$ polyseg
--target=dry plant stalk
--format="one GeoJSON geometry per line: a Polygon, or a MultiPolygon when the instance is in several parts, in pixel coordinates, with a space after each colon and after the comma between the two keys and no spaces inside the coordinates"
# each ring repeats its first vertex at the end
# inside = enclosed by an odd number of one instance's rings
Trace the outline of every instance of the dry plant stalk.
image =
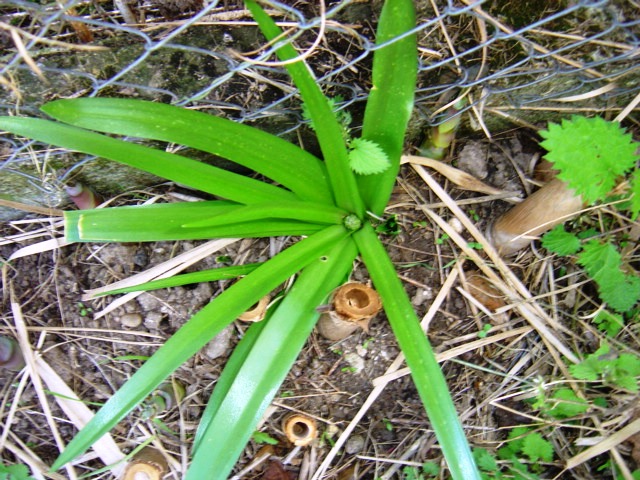
{"type": "Polygon", "coordinates": [[[150,447],[145,447],[133,457],[124,474],[124,480],[161,480],[168,471],[168,464],[161,452],[154,448],[150,447]]]}
{"type": "Polygon", "coordinates": [[[556,178],[552,180],[527,198],[526,200],[511,209],[500,217],[487,229],[486,236],[501,255],[511,255],[528,246],[531,240],[565,221],[583,208],[583,199],[568,187],[566,183],[556,178]]]}
{"type": "Polygon", "coordinates": [[[317,325],[318,333],[328,340],[336,341],[344,339],[359,328],[367,331],[370,320],[381,310],[382,304],[379,296],[375,290],[363,283],[347,283],[338,288],[334,293],[331,303],[331,310],[321,315],[317,325]]]}
{"type": "Polygon", "coordinates": [[[312,418],[306,415],[294,413],[286,416],[283,420],[282,427],[284,433],[287,438],[293,445],[303,447],[308,445],[317,437],[318,433],[316,421],[312,418]]]}
{"type": "Polygon", "coordinates": [[[264,319],[271,297],[268,295],[260,299],[253,307],[242,314],[238,318],[238,320],[249,322],[258,322],[264,319]]]}

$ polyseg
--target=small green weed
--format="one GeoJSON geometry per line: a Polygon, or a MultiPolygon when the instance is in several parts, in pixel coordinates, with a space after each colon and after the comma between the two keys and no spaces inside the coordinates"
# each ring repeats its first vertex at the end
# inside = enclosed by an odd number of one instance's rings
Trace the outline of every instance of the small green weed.
{"type": "MultiPolygon", "coordinates": [[[[569,120],[563,120],[561,124],[550,123],[547,130],[539,132],[545,140],[540,144],[549,151],[545,156],[559,172],[558,176],[588,204],[624,199],[628,200],[617,205],[619,209],[627,209],[631,219],[636,219],[640,210],[640,175],[636,166],[638,143],[617,124],[598,117],[590,118],[574,116],[569,120]],[[618,182],[627,174],[631,175],[628,186],[616,194],[616,198],[611,197],[612,191],[618,182]]],[[[630,311],[640,298],[640,278],[627,265],[616,244],[622,245],[626,239],[610,234],[613,225],[605,225],[612,219],[604,219],[600,224],[603,229],[602,234],[593,228],[584,231],[577,227],[577,233],[570,233],[560,225],[543,236],[542,245],[550,251],[561,256],[575,256],[576,261],[596,284],[601,298],[614,312],[621,313],[630,311]],[[597,235],[604,238],[591,238],[597,235]]],[[[623,318],[607,312],[595,318],[600,329],[613,336],[619,332],[623,324],[623,318]]]]}
{"type": "Polygon", "coordinates": [[[402,469],[403,480],[427,480],[433,478],[437,476],[440,470],[439,466],[434,462],[425,462],[421,467],[407,466],[402,469]]]}
{"type": "Polygon", "coordinates": [[[36,480],[29,474],[29,470],[27,466],[21,464],[9,465],[0,464],[0,480],[36,480]]]}
{"type": "Polygon", "coordinates": [[[554,453],[553,446],[540,433],[532,431],[529,427],[517,427],[510,431],[506,445],[498,450],[497,458],[484,448],[474,448],[473,454],[477,464],[480,469],[483,480],[498,480],[512,478],[525,480],[538,479],[543,470],[542,462],[547,463],[553,461],[554,453]]]}
{"type": "Polygon", "coordinates": [[[268,433],[259,431],[255,431],[252,436],[252,438],[256,443],[261,444],[275,445],[278,444],[278,440],[270,436],[268,433]]]}
{"type": "Polygon", "coordinates": [[[592,354],[588,355],[585,360],[578,364],[569,366],[570,373],[577,379],[587,380],[591,382],[602,381],[605,385],[622,389],[634,393],[638,393],[638,382],[637,377],[640,376],[640,357],[630,353],[625,353],[619,354],[611,349],[610,345],[604,344],[592,354]]]}
{"type": "MultiPolygon", "coordinates": [[[[385,171],[390,165],[389,158],[381,147],[376,142],[362,138],[352,138],[350,125],[352,121],[352,117],[350,113],[344,109],[339,109],[338,106],[344,99],[340,96],[328,99],[329,106],[335,115],[342,128],[343,137],[349,148],[349,161],[351,169],[356,173],[364,175],[376,174],[385,171]]],[[[309,109],[306,104],[303,104],[302,109],[304,119],[309,121],[312,129],[316,130],[315,124],[311,116],[309,109]]]]}

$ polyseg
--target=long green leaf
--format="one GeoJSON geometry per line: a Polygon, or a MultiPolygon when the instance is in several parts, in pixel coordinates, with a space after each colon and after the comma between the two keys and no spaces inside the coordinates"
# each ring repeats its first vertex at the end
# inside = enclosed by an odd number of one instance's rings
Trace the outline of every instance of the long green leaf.
{"type": "Polygon", "coordinates": [[[264,219],[282,219],[321,224],[341,224],[348,212],[330,205],[299,201],[293,202],[272,202],[265,204],[255,204],[241,207],[235,211],[198,221],[184,223],[183,228],[195,228],[213,226],[227,225],[264,219]]]}
{"type": "Polygon", "coordinates": [[[41,119],[16,117],[0,117],[0,128],[16,134],[69,149],[107,158],[148,172],[202,191],[244,204],[292,200],[296,198],[293,193],[278,187],[215,167],[189,158],[110,137],[75,127],[41,119]]]}
{"type": "Polygon", "coordinates": [[[243,364],[249,354],[252,350],[261,332],[267,324],[274,310],[269,308],[265,317],[262,321],[253,323],[246,331],[240,342],[238,342],[231,355],[227,360],[223,370],[207,403],[207,405],[199,421],[198,427],[194,439],[192,449],[194,455],[197,451],[201,441],[209,425],[216,414],[220,405],[227,394],[243,364]]]}
{"type": "Polygon", "coordinates": [[[252,263],[249,264],[216,268],[193,272],[175,275],[171,277],[151,281],[130,287],[121,288],[99,293],[95,296],[113,295],[132,292],[148,291],[173,287],[213,281],[233,279],[250,273],[263,263],[252,263]]]}
{"type": "Polygon", "coordinates": [[[193,355],[232,321],[256,302],[306,265],[317,260],[327,252],[329,248],[348,236],[348,232],[342,226],[332,226],[294,245],[273,258],[233,285],[197,313],[166,342],[107,402],[69,444],[52,466],[55,471],[85,451],[98,439],[113,427],[138,404],[172,372],[193,355]]]}
{"type": "Polygon", "coordinates": [[[183,223],[195,222],[236,211],[243,206],[222,201],[207,201],[120,207],[100,209],[68,211],[64,213],[65,225],[65,237],[68,241],[115,242],[140,242],[244,237],[245,238],[295,235],[308,235],[324,228],[322,225],[284,219],[276,219],[258,220],[228,225],[208,226],[193,228],[184,228],[183,223]]]}
{"type": "Polygon", "coordinates": [[[69,100],[56,100],[45,105],[40,109],[49,115],[66,123],[97,131],[165,141],[187,146],[217,155],[249,168],[287,187],[303,199],[325,203],[333,203],[325,167],[319,159],[291,143],[260,130],[225,119],[192,110],[164,104],[139,100],[107,98],[81,98],[69,100]]]}
{"type": "Polygon", "coordinates": [[[454,480],[479,480],[480,476],[478,472],[444,377],[427,338],[422,330],[412,305],[399,279],[392,263],[384,247],[377,237],[371,225],[367,223],[364,227],[353,235],[364,262],[371,276],[374,286],[381,297],[384,309],[410,370],[419,394],[423,402],[454,480]]]}
{"type": "MultiPolygon", "coordinates": [[[[336,203],[340,207],[357,215],[361,218],[364,212],[364,206],[357,188],[355,177],[349,165],[348,154],[342,132],[342,128],[338,122],[328,102],[304,61],[298,61],[294,63],[288,63],[285,67],[296,85],[313,121],[318,139],[327,168],[336,203]]],[[[282,36],[282,31],[263,9],[253,0],[246,0],[245,4],[258,24],[262,32],[270,42],[282,36]]],[[[287,61],[296,58],[298,54],[291,44],[283,43],[276,52],[281,61],[287,61]]]]}
{"type": "MultiPolygon", "coordinates": [[[[187,480],[196,480],[208,478],[209,472],[216,472],[216,478],[227,478],[260,419],[298,356],[319,316],[316,308],[345,277],[351,269],[357,251],[351,238],[327,251],[326,259],[318,260],[306,267],[275,311],[255,341],[220,404],[213,408],[215,414],[208,424],[197,446],[192,464],[187,474],[187,480]],[[218,448],[223,442],[226,448],[218,448]]],[[[213,401],[221,401],[216,396],[213,401]]]]}
{"type": "MultiPolygon", "coordinates": [[[[368,98],[363,125],[362,137],[380,145],[390,160],[391,166],[379,174],[358,177],[358,182],[366,207],[377,215],[381,215],[389,200],[398,173],[405,132],[412,111],[417,72],[417,56],[416,35],[412,34],[378,49],[374,53],[372,80],[373,85],[368,98]]],[[[412,0],[388,0],[384,4],[378,26],[376,42],[379,46],[415,28],[415,14],[412,0]]]]}

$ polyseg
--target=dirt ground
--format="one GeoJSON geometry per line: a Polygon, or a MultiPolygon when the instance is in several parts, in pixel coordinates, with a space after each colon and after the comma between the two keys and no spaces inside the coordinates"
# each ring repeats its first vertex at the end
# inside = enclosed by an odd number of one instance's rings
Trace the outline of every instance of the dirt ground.
{"type": "MultiPolygon", "coordinates": [[[[606,453],[563,472],[564,461],[577,453],[582,431],[631,411],[637,397],[612,392],[609,406],[598,413],[597,421],[582,417],[564,425],[541,419],[524,400],[528,387],[563,380],[562,370],[538,333],[513,309],[487,316],[469,297],[465,280],[478,268],[424,211],[427,207],[471,242],[475,241],[410,165],[404,165],[388,213],[396,214],[400,233],[383,238],[419,317],[427,319],[429,338],[436,351],[449,359],[441,363],[471,444],[492,451],[503,444],[512,426],[532,425],[545,434],[560,453],[542,467],[538,478],[613,478],[610,470],[597,470],[609,460],[606,453]],[[491,326],[488,337],[478,334],[491,326]]],[[[332,460],[323,478],[347,479],[446,478],[446,469],[432,478],[420,470],[425,461],[445,465],[410,376],[383,377],[400,352],[383,313],[372,322],[368,332],[360,330],[343,341],[332,342],[313,333],[259,428],[278,443],[270,446],[251,440],[235,469],[242,479],[312,478],[329,454],[332,460]],[[318,422],[319,436],[310,447],[295,447],[284,439],[280,421],[290,412],[305,413],[318,422]],[[343,446],[334,454],[331,448],[338,442],[343,446]]],[[[201,244],[196,242],[144,244],[76,244],[19,258],[4,265],[1,334],[16,336],[16,305],[33,349],[88,406],[106,401],[143,361],[195,312],[228,285],[224,281],[145,292],[100,318],[93,318],[116,297],[82,300],[83,291],[106,285],[161,263],[201,244]]],[[[237,321],[175,373],[174,380],[185,387],[186,395],[179,404],[150,416],[148,406],[135,409],[111,434],[125,454],[153,435],[153,444],[173,461],[168,478],[179,479],[199,418],[231,350],[248,327],[237,321]]],[[[0,416],[7,427],[3,433],[9,446],[2,452],[4,463],[51,464],[58,452],[52,429],[52,421],[63,442],[68,442],[76,431],[49,392],[45,395],[49,413],[27,373],[0,370],[0,416]]],[[[501,190],[525,194],[520,175],[531,176],[532,159],[538,154],[532,134],[522,129],[489,142],[480,140],[458,144],[453,163],[501,190]]],[[[555,310],[562,327],[553,331],[575,351],[592,352],[598,347],[601,332],[557,305],[585,295],[582,290],[556,295],[550,281],[554,269],[562,266],[538,249],[529,249],[508,264],[546,311],[555,310]]],[[[205,258],[188,271],[265,260],[288,243],[288,239],[239,241],[205,258]]],[[[61,230],[57,220],[32,218],[3,225],[0,257],[6,259],[28,245],[57,236],[61,230]],[[26,239],[24,234],[42,232],[40,238],[26,239]]],[[[433,175],[481,230],[508,206],[507,202],[457,188],[439,175],[433,175]]],[[[174,188],[165,185],[146,192],[170,202],[174,188]]],[[[75,467],[79,475],[103,466],[90,458],[75,467]]],[[[622,444],[619,453],[633,469],[629,444],[622,444]]],[[[367,282],[366,271],[358,264],[351,279],[367,282]]],[[[132,204],[145,200],[139,195],[117,201],[132,204]]],[[[114,478],[107,471],[96,478],[114,478]]]]}

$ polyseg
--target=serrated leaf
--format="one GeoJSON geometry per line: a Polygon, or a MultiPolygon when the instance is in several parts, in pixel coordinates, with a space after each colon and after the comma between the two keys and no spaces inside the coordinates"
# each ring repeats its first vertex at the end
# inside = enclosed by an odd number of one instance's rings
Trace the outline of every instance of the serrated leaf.
{"type": "Polygon", "coordinates": [[[545,462],[552,462],[554,452],[551,443],[543,438],[541,434],[537,433],[531,433],[524,439],[523,443],[522,452],[529,458],[531,462],[535,463],[541,460],[545,462]]]}
{"type": "Polygon", "coordinates": [[[605,343],[593,353],[588,355],[581,363],[569,366],[570,372],[574,378],[590,381],[595,381],[599,379],[599,376],[608,372],[615,372],[617,359],[615,352],[611,352],[610,346],[605,343]]]}
{"type": "Polygon", "coordinates": [[[481,448],[474,448],[472,453],[475,461],[477,465],[482,471],[489,472],[494,472],[498,470],[497,460],[485,449],[481,448]]]}
{"type": "Polygon", "coordinates": [[[592,321],[597,325],[599,330],[606,332],[608,336],[614,337],[621,331],[624,326],[624,320],[622,316],[617,314],[612,313],[606,310],[601,310],[592,321]]]}
{"type": "Polygon", "coordinates": [[[630,375],[635,377],[640,375],[640,358],[632,354],[621,354],[617,360],[617,364],[618,370],[622,371],[630,375]]]}
{"type": "Polygon", "coordinates": [[[626,274],[621,270],[622,258],[615,246],[610,243],[602,243],[596,240],[591,240],[584,245],[583,250],[578,257],[578,263],[583,266],[588,275],[597,283],[599,292],[602,300],[608,303],[611,308],[619,312],[628,311],[640,298],[640,278],[626,274]]]}
{"type": "Polygon", "coordinates": [[[380,173],[387,169],[390,165],[389,159],[380,146],[373,141],[361,138],[356,138],[351,140],[350,145],[349,158],[351,169],[355,172],[362,175],[370,175],[380,173]]]}
{"type": "Polygon", "coordinates": [[[609,279],[609,283],[600,287],[600,294],[602,299],[614,310],[618,312],[625,312],[631,309],[640,298],[640,278],[634,276],[621,274],[620,276],[616,275],[609,279]]]}
{"type": "Polygon", "coordinates": [[[574,254],[580,250],[581,244],[577,236],[564,230],[563,225],[558,225],[542,237],[542,246],[548,250],[559,255],[564,256],[574,254]]]}
{"type": "Polygon", "coordinates": [[[578,397],[573,390],[567,388],[563,388],[556,391],[551,398],[557,402],[554,408],[548,411],[549,415],[555,418],[560,419],[572,417],[583,413],[588,410],[588,404],[585,400],[578,397]]]}
{"type": "Polygon", "coordinates": [[[569,368],[570,373],[574,378],[579,379],[590,381],[596,381],[598,377],[601,372],[597,365],[592,362],[584,361],[579,364],[571,365],[569,368]]]}
{"type": "Polygon", "coordinates": [[[630,392],[637,393],[638,391],[638,383],[634,376],[627,375],[619,375],[612,379],[611,383],[613,383],[622,389],[626,390],[630,392]]]}
{"type": "Polygon", "coordinates": [[[638,144],[616,123],[607,121],[599,117],[589,118],[573,115],[570,120],[563,120],[561,125],[550,123],[547,130],[540,131],[540,135],[545,139],[540,145],[549,151],[545,156],[559,172],[558,177],[566,182],[589,203],[604,199],[616,183],[617,178],[633,168],[638,157],[635,153],[638,144]]]}
{"type": "Polygon", "coordinates": [[[522,450],[523,443],[525,436],[529,433],[530,428],[521,426],[523,427],[517,427],[513,429],[509,432],[508,439],[510,440],[507,446],[515,454],[522,450]]]}

